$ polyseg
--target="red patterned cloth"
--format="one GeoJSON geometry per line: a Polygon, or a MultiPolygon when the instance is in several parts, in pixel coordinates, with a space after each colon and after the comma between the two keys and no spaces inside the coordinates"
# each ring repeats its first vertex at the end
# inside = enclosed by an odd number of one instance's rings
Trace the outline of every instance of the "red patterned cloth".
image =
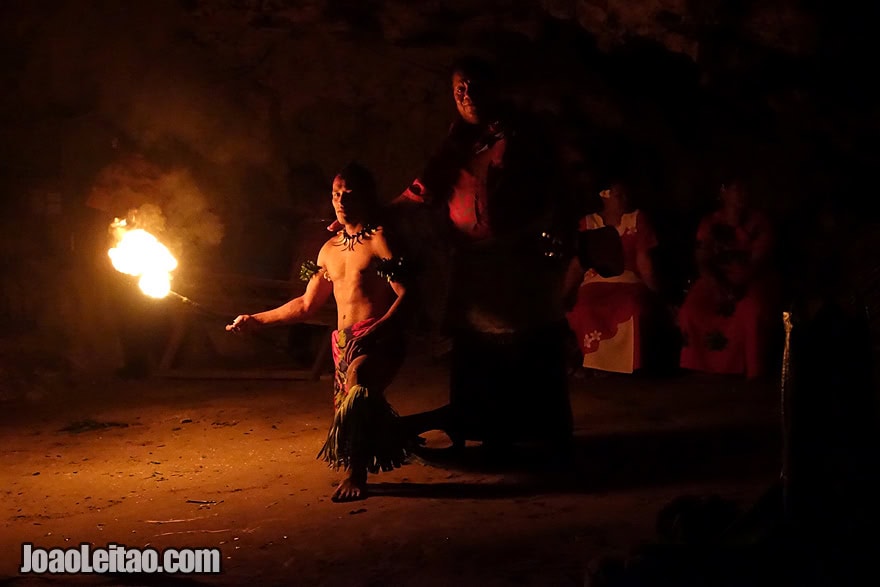
{"type": "Polygon", "coordinates": [[[399,418],[384,396],[384,391],[393,379],[403,361],[405,355],[403,340],[399,333],[386,327],[376,333],[368,334],[377,319],[367,319],[345,329],[333,331],[331,347],[335,366],[334,387],[334,418],[327,439],[318,456],[335,469],[348,469],[353,466],[364,467],[370,472],[387,471],[405,464],[408,451],[413,445],[413,439],[406,438],[399,425],[399,418]],[[365,355],[370,364],[370,369],[359,369],[357,384],[348,381],[352,362],[365,355]]]}
{"type": "Polygon", "coordinates": [[[707,276],[700,277],[692,286],[679,313],[679,324],[683,338],[683,346],[680,357],[680,366],[687,369],[722,374],[745,374],[749,377],[758,377],[766,371],[765,357],[772,320],[771,314],[774,286],[770,275],[763,274],[750,278],[749,273],[752,259],[764,254],[770,249],[772,237],[769,224],[763,216],[753,213],[744,224],[735,227],[728,225],[719,213],[708,215],[700,224],[697,234],[698,245],[711,253],[715,270],[739,290],[734,292],[721,288],[718,281],[707,276]]]}
{"type": "MultiPolygon", "coordinates": [[[[567,315],[570,326],[575,333],[584,356],[584,366],[602,370],[630,373],[642,366],[642,323],[648,310],[649,290],[640,278],[637,260],[639,253],[649,251],[658,244],[652,227],[644,215],[636,211],[624,215],[617,227],[624,251],[624,272],[620,277],[602,278],[592,270],[588,271],[580,288],[575,306],[567,315]]],[[[605,225],[600,215],[594,214],[581,220],[580,231],[595,229],[605,225]]]]}
{"type": "Polygon", "coordinates": [[[646,306],[647,288],[642,283],[592,283],[581,287],[575,308],[568,315],[569,324],[577,336],[584,358],[584,366],[603,370],[630,373],[642,367],[642,331],[641,324],[646,306]],[[622,336],[632,337],[630,341],[625,342],[615,348],[615,352],[609,357],[597,357],[602,344],[622,336]]]}

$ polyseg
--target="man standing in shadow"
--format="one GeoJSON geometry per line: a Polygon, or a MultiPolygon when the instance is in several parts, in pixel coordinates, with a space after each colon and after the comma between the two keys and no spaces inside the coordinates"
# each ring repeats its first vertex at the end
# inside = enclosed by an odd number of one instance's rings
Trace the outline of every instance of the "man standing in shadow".
{"type": "Polygon", "coordinates": [[[559,250],[548,249],[547,243],[574,244],[577,225],[570,191],[565,188],[555,146],[539,123],[513,110],[498,99],[496,73],[484,60],[470,57],[457,61],[451,72],[451,90],[459,114],[435,155],[429,160],[422,174],[393,203],[406,219],[406,208],[432,209],[443,228],[443,250],[449,250],[448,287],[444,325],[452,339],[449,405],[405,418],[414,433],[437,429],[445,431],[458,449],[468,440],[482,441],[483,449],[493,456],[508,456],[515,443],[537,443],[551,454],[567,454],[571,444],[573,425],[567,385],[565,346],[567,330],[562,292],[568,258],[559,250]]]}

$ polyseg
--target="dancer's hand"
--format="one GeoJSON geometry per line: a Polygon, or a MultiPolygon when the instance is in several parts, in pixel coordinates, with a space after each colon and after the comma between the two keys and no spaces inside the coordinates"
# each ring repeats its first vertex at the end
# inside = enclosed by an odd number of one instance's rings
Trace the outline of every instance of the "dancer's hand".
{"type": "Polygon", "coordinates": [[[225,329],[228,331],[239,333],[253,330],[259,326],[259,322],[251,315],[240,315],[235,318],[231,324],[226,325],[225,329]]]}

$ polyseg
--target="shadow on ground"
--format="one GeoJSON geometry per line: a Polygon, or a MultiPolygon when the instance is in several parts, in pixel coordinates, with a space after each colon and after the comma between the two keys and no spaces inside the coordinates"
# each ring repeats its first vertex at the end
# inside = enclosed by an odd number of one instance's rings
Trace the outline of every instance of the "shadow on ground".
{"type": "Polygon", "coordinates": [[[749,427],[674,430],[577,437],[572,456],[546,453],[534,448],[523,449],[503,457],[488,458],[478,445],[454,453],[452,449],[421,449],[415,460],[448,470],[489,472],[499,474],[516,474],[516,479],[509,483],[371,483],[372,494],[402,497],[460,499],[501,499],[557,493],[596,493],[706,481],[734,480],[765,477],[779,460],[779,431],[769,426],[749,427]]]}
{"type": "Polygon", "coordinates": [[[779,430],[768,426],[746,428],[673,430],[576,437],[573,459],[563,462],[555,455],[542,454],[533,448],[521,450],[502,459],[488,459],[479,446],[469,447],[456,453],[449,449],[421,449],[415,461],[452,471],[515,474],[515,481],[495,483],[378,483],[370,485],[372,494],[402,497],[457,499],[501,499],[561,493],[599,493],[686,483],[766,477],[771,479],[779,459],[779,430]]]}

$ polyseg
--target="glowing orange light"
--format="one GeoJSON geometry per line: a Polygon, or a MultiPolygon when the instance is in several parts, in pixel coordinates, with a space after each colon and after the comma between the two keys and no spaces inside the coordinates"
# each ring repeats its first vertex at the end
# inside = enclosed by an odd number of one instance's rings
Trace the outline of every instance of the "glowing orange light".
{"type": "Polygon", "coordinates": [[[126,274],[139,277],[139,286],[143,293],[154,298],[163,298],[169,294],[171,286],[171,273],[178,265],[177,260],[163,244],[153,235],[142,229],[129,229],[125,220],[116,219],[111,226],[117,238],[117,244],[109,250],[108,254],[115,269],[126,274]]]}

